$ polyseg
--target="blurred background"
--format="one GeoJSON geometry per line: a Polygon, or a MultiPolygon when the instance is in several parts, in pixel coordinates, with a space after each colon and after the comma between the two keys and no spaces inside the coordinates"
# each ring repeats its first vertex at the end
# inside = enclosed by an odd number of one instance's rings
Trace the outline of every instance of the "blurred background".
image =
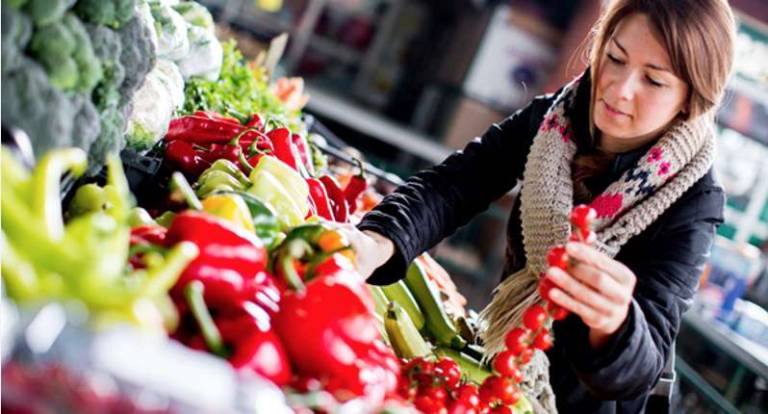
{"type": "MultiPolygon", "coordinates": [[[[482,0],[261,0],[225,1],[200,1],[214,13],[220,38],[235,37],[246,56],[255,57],[277,34],[289,33],[289,41],[278,71],[282,75],[304,77],[311,98],[306,110],[343,141],[360,151],[369,162],[403,178],[437,162],[539,94],[552,91],[584,69],[583,41],[603,5],[599,0],[486,1],[482,0]]],[[[736,68],[718,116],[719,152],[716,169],[728,195],[725,224],[721,227],[695,303],[685,317],[677,345],[677,412],[704,413],[768,413],[768,259],[768,25],[768,3],[764,0],[732,0],[739,21],[736,68]]],[[[432,253],[448,270],[473,309],[480,309],[487,303],[501,273],[506,219],[516,193],[512,192],[493,204],[490,209],[436,247],[432,253]]]]}

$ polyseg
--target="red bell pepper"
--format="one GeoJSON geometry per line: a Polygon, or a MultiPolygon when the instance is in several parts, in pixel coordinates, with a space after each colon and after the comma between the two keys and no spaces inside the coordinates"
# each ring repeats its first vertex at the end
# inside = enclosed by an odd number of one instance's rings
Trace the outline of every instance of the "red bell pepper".
{"type": "MultiPolygon", "coordinates": [[[[226,359],[239,371],[245,373],[255,373],[272,381],[279,386],[288,384],[292,377],[291,368],[284,348],[279,338],[271,328],[269,315],[257,305],[248,301],[230,304],[218,310],[213,317],[205,302],[205,286],[199,281],[194,281],[185,287],[185,296],[192,314],[202,334],[204,348],[226,359]]],[[[195,334],[190,336],[176,335],[186,344],[191,347],[195,346],[200,349],[200,335],[195,334]]]]}
{"type": "Polygon", "coordinates": [[[320,217],[330,221],[335,221],[335,217],[332,210],[331,204],[326,191],[325,187],[322,182],[314,178],[307,178],[306,181],[310,191],[310,198],[315,208],[315,213],[320,217]]]}
{"type": "Polygon", "coordinates": [[[273,278],[266,272],[266,251],[261,241],[253,235],[232,227],[224,221],[200,212],[186,211],[175,216],[167,233],[166,245],[172,245],[182,241],[191,241],[198,246],[200,253],[196,259],[188,265],[171,291],[172,295],[179,296],[188,282],[200,280],[206,286],[206,301],[213,306],[235,303],[245,300],[252,300],[275,312],[279,294],[273,278]]]}
{"type": "Polygon", "coordinates": [[[344,194],[348,205],[350,215],[354,213],[357,209],[357,198],[367,189],[367,183],[364,169],[362,163],[359,159],[354,159],[359,169],[359,173],[351,177],[344,190],[344,194]]]}
{"type": "Polygon", "coordinates": [[[373,301],[363,279],[355,270],[350,260],[340,252],[321,248],[318,244],[319,238],[328,232],[320,225],[306,225],[291,232],[277,250],[275,266],[291,288],[283,293],[280,311],[273,320],[275,328],[300,375],[318,378],[325,382],[327,390],[338,391],[337,396],[365,396],[374,401],[382,401],[386,396],[395,392],[399,373],[399,365],[391,350],[382,345],[379,332],[373,314],[373,301]],[[306,262],[306,272],[303,276],[303,281],[296,268],[296,261],[306,262]]]}
{"type": "Polygon", "coordinates": [[[340,222],[347,222],[349,209],[348,202],[344,192],[336,179],[329,175],[323,175],[319,179],[325,187],[333,210],[335,221],[340,222]]]}

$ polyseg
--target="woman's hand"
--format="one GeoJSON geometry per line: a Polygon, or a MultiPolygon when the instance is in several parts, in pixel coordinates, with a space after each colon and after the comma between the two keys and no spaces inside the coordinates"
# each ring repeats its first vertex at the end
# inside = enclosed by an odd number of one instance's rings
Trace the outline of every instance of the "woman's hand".
{"type": "Polygon", "coordinates": [[[392,241],[385,237],[375,232],[367,230],[361,231],[351,224],[337,224],[337,230],[345,236],[352,246],[356,254],[356,266],[358,271],[364,278],[368,278],[376,269],[385,263],[391,258],[394,253],[394,245],[392,241]]]}
{"type": "Polygon", "coordinates": [[[589,337],[591,346],[596,349],[601,347],[621,326],[627,317],[636,281],[634,273],[621,263],[585,244],[571,242],[565,247],[571,262],[567,271],[550,266],[545,275],[557,286],[550,291],[550,298],[552,302],[580,316],[583,321],[590,329],[589,337]]]}

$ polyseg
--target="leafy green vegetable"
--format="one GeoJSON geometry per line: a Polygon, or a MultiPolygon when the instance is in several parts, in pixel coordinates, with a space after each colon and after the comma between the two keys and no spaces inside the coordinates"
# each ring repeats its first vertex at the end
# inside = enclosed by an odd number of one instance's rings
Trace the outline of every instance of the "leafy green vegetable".
{"type": "Polygon", "coordinates": [[[214,81],[197,78],[190,79],[185,88],[186,99],[182,111],[185,115],[200,110],[215,111],[226,115],[235,117],[243,121],[250,115],[255,113],[268,114],[273,117],[285,120],[298,119],[298,113],[288,113],[280,100],[270,91],[267,76],[261,68],[251,68],[236,47],[235,41],[231,40],[222,44],[224,53],[223,61],[219,79],[214,81]]]}

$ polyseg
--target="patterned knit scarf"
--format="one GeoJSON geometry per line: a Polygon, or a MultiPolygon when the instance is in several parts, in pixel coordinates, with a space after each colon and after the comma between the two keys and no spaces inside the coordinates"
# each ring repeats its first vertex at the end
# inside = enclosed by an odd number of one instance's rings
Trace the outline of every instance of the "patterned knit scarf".
{"type": "MultiPolygon", "coordinates": [[[[563,89],[546,114],[534,140],[526,163],[521,194],[521,213],[523,240],[527,262],[526,267],[505,279],[495,290],[492,302],[480,313],[486,327],[480,334],[484,341],[488,358],[503,350],[505,333],[520,322],[522,313],[529,305],[541,301],[537,288],[540,276],[546,269],[546,254],[551,247],[566,242],[571,231],[569,218],[573,205],[573,185],[571,177],[571,164],[577,149],[572,137],[571,121],[566,117],[566,108],[573,104],[579,81],[579,77],[563,89]]],[[[630,168],[590,203],[599,214],[594,227],[598,237],[596,248],[613,257],[628,240],[640,233],[655,220],[710,169],[714,156],[714,133],[711,115],[704,115],[690,121],[678,121],[630,168]]],[[[537,412],[556,412],[553,392],[549,384],[548,361],[542,352],[537,351],[532,362],[526,367],[525,378],[522,388],[531,398],[537,412]]]]}

